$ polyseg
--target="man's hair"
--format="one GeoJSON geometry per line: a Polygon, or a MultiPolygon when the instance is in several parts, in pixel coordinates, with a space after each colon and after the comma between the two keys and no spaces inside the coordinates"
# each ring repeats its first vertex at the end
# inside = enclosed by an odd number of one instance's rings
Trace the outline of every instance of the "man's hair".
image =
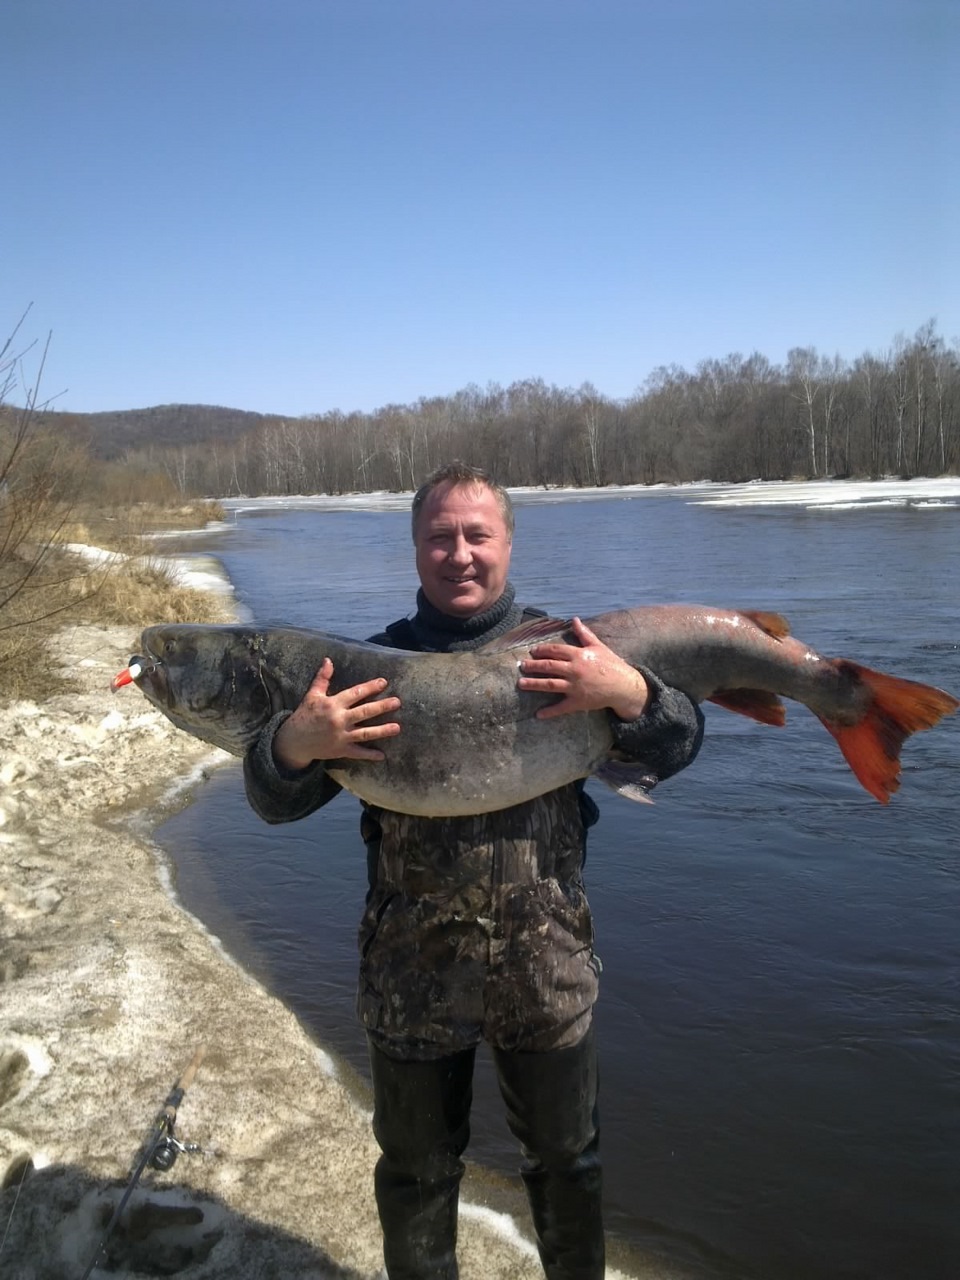
{"type": "Polygon", "coordinates": [[[494,480],[484,469],[472,466],[460,460],[455,460],[436,469],[417,490],[412,501],[412,533],[415,540],[419,518],[426,500],[430,493],[440,485],[487,488],[494,494],[502,514],[509,538],[512,542],[515,524],[513,505],[507,491],[494,480]]]}

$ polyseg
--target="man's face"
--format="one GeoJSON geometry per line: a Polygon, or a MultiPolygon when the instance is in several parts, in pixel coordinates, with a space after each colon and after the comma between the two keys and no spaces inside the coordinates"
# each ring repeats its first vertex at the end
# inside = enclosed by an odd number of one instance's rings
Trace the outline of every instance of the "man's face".
{"type": "Polygon", "coordinates": [[[428,494],[420,513],[415,536],[416,566],[425,595],[432,605],[447,615],[467,618],[484,611],[500,598],[507,580],[512,544],[496,495],[484,485],[442,484],[428,494]]]}

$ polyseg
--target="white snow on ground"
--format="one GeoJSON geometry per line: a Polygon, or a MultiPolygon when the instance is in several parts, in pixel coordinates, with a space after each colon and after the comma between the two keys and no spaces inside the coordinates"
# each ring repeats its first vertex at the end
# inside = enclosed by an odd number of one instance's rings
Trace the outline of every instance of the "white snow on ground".
{"type": "MultiPolygon", "coordinates": [[[[160,555],[134,558],[134,563],[146,566],[161,566],[175,582],[198,590],[232,596],[233,588],[222,567],[215,557],[201,554],[182,557],[172,557],[160,555]]],[[[92,565],[107,567],[121,564],[132,559],[122,553],[80,543],[66,543],[64,549],[92,565]]]]}
{"type": "MultiPolygon", "coordinates": [[[[675,485],[638,485],[580,489],[515,487],[508,490],[517,505],[545,502],[592,501],[613,498],[640,498],[672,493],[699,505],[730,506],[793,505],[816,509],[858,508],[873,505],[910,505],[922,508],[951,508],[960,505],[960,475],[925,479],[840,480],[767,482],[759,481],[732,485],[710,482],[675,485]]],[[[248,498],[240,497],[222,500],[222,505],[234,521],[238,514],[290,509],[343,510],[409,510],[411,494],[381,492],[369,494],[311,495],[248,498]]]]}
{"type": "Polygon", "coordinates": [[[800,482],[754,482],[745,485],[703,486],[703,496],[693,499],[701,505],[724,506],[794,505],[814,509],[857,509],[873,506],[953,507],[960,505],[960,475],[933,479],[902,480],[889,478],[875,481],[831,480],[800,482]]]}

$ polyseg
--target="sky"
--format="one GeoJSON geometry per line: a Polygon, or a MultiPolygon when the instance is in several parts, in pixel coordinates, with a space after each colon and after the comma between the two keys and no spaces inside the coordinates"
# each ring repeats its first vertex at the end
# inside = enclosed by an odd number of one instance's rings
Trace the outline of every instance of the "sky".
{"type": "Polygon", "coordinates": [[[0,203],[0,345],[30,305],[16,343],[38,342],[22,361],[22,386],[36,381],[41,345],[52,334],[39,394],[60,409],[82,412],[195,402],[288,415],[360,410],[532,377],[567,388],[589,382],[609,398],[629,397],[656,368],[758,351],[778,365],[798,345],[846,358],[883,353],[931,319],[948,344],[960,337],[960,4],[952,0],[322,0],[15,0],[4,9],[0,58],[4,190],[0,203]]]}

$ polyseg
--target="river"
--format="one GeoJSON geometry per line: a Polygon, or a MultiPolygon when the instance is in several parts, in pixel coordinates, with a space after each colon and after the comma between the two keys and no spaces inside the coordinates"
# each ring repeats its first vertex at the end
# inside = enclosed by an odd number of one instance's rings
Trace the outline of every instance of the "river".
{"type": "MultiPolygon", "coordinates": [[[[776,730],[710,707],[705,745],[695,765],[655,791],[655,806],[636,806],[591,782],[604,816],[591,833],[586,875],[604,972],[598,1009],[608,1224],[612,1235],[645,1255],[659,1250],[688,1261],[696,1273],[800,1280],[958,1280],[960,1266],[960,716],[906,744],[902,791],[884,808],[860,789],[828,734],[805,709],[791,703],[786,728],[776,730]]],[[[796,634],[820,650],[960,692],[960,502],[739,503],[723,490],[694,488],[579,498],[519,495],[512,575],[521,599],[560,616],[653,602],[686,601],[783,612],[796,634]]],[[[366,1048],[354,1015],[355,939],[366,875],[354,801],[344,794],[323,812],[289,827],[267,828],[246,808],[238,766],[220,771],[159,831],[185,904],[337,1054],[363,1075],[366,1048]]],[[[233,508],[233,526],[211,544],[252,616],[364,637],[410,610],[416,585],[405,503],[387,499],[377,509],[233,508]]],[[[494,1170],[513,1171],[518,1161],[485,1063],[480,1072],[471,1156],[494,1170]]]]}

